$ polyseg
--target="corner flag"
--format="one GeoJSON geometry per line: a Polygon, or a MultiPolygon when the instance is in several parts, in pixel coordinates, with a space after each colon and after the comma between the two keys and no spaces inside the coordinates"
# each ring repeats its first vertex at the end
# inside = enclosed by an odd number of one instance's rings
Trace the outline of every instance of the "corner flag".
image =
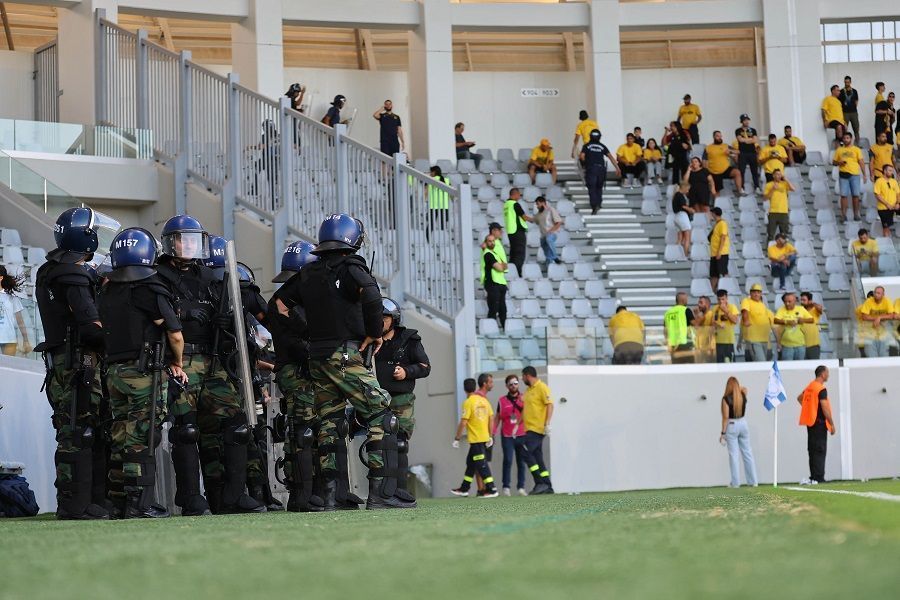
{"type": "Polygon", "coordinates": [[[777,360],[774,360],[770,371],[768,384],[764,399],[764,405],[767,410],[771,411],[787,400],[786,392],[783,384],[781,375],[778,367],[777,360]]]}

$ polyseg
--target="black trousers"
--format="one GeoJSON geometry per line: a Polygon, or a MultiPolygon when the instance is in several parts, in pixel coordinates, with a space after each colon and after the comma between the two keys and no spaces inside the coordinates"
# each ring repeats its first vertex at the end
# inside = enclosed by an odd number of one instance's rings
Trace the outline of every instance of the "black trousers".
{"type": "Polygon", "coordinates": [[[828,431],[824,421],[817,421],[815,425],[807,427],[808,437],[808,450],[809,456],[810,478],[820,483],[825,481],[825,468],[827,448],[827,441],[828,431]]]}
{"type": "Polygon", "coordinates": [[[672,162],[671,169],[672,167],[671,183],[678,186],[689,166],[689,155],[685,152],[680,154],[676,153],[671,155],[672,162]]]}
{"type": "Polygon", "coordinates": [[[614,347],[614,353],[612,359],[612,364],[616,365],[641,364],[644,351],[644,346],[636,342],[622,342],[614,347]]]}
{"type": "Polygon", "coordinates": [[[689,136],[690,134],[692,144],[696,144],[700,143],[700,141],[698,125],[695,123],[689,126],[688,130],[689,136]]]}
{"type": "Polygon", "coordinates": [[[731,363],[735,362],[734,357],[734,344],[723,344],[716,342],[716,357],[717,363],[731,363]]]}
{"type": "Polygon", "coordinates": [[[522,277],[522,270],[526,257],[526,250],[527,238],[525,230],[520,229],[513,234],[508,234],[509,244],[510,244],[509,263],[515,265],[518,275],[522,277]]]}
{"type": "Polygon", "coordinates": [[[484,483],[487,490],[493,490],[494,486],[493,479],[487,457],[487,448],[485,443],[475,443],[470,445],[466,460],[466,469],[461,489],[467,491],[470,487],[476,473],[480,475],[484,483]]]}
{"type": "Polygon", "coordinates": [[[507,314],[506,300],[507,286],[500,284],[491,283],[484,286],[487,293],[488,314],[488,318],[498,319],[501,329],[505,329],[505,325],[507,314]]]}
{"type": "Polygon", "coordinates": [[[805,352],[805,360],[816,360],[820,359],[821,349],[820,345],[816,345],[814,346],[807,346],[805,352]]]}
{"type": "Polygon", "coordinates": [[[635,179],[639,179],[644,171],[645,165],[646,164],[642,161],[634,165],[623,165],[622,164],[620,168],[624,179],[624,177],[628,175],[632,175],[635,179]]]}
{"type": "Polygon", "coordinates": [[[751,174],[755,188],[760,188],[760,178],[758,164],[758,159],[756,154],[746,153],[739,153],[738,160],[738,168],[743,178],[746,168],[750,167],[751,174]]]}
{"type": "Polygon", "coordinates": [[[585,182],[589,196],[590,205],[593,210],[600,210],[603,198],[603,189],[605,182],[607,173],[605,167],[590,166],[585,172],[585,182]]]}
{"type": "Polygon", "coordinates": [[[549,472],[545,465],[542,448],[543,441],[545,436],[532,431],[527,431],[525,436],[524,445],[525,459],[529,470],[534,478],[535,484],[542,483],[551,484],[549,472]]]}

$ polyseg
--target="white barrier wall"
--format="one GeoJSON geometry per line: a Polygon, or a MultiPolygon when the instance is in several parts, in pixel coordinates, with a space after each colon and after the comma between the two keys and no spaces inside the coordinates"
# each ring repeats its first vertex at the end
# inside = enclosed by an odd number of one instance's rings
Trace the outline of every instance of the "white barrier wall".
{"type": "Polygon", "coordinates": [[[29,51],[14,51],[2,50],[0,54],[0,99],[0,118],[31,120],[34,114],[34,54],[29,51]]]}
{"type": "Polygon", "coordinates": [[[900,390],[898,372],[898,359],[894,358],[878,359],[849,359],[844,361],[847,373],[847,387],[851,401],[848,408],[852,425],[853,436],[850,446],[850,478],[865,479],[900,475],[900,436],[897,431],[900,426],[900,390]]]}

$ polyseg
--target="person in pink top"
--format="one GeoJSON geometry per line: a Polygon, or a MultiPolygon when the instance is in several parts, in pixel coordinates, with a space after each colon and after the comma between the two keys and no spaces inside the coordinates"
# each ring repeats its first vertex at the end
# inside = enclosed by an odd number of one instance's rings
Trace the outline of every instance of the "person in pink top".
{"type": "Polygon", "coordinates": [[[514,375],[508,375],[505,380],[507,394],[501,397],[498,403],[494,430],[491,434],[496,434],[496,429],[500,428],[503,453],[503,475],[502,479],[503,487],[502,493],[506,496],[510,496],[511,474],[511,469],[514,457],[517,464],[517,481],[518,493],[523,496],[528,495],[525,489],[526,471],[526,464],[524,450],[525,429],[523,418],[524,399],[519,389],[518,377],[514,375]]]}

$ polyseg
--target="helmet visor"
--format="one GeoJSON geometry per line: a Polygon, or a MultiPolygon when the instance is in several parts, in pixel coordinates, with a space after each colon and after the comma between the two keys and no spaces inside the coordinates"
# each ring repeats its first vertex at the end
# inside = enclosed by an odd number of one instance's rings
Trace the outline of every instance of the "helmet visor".
{"type": "Polygon", "coordinates": [[[89,227],[96,232],[98,243],[97,251],[103,255],[108,254],[110,246],[118,233],[121,229],[121,225],[118,221],[103,213],[92,210],[92,218],[89,227]]]}
{"type": "Polygon", "coordinates": [[[163,237],[162,241],[163,251],[166,255],[184,259],[204,259],[209,258],[210,254],[209,245],[209,235],[205,232],[176,232],[163,237]]]}

